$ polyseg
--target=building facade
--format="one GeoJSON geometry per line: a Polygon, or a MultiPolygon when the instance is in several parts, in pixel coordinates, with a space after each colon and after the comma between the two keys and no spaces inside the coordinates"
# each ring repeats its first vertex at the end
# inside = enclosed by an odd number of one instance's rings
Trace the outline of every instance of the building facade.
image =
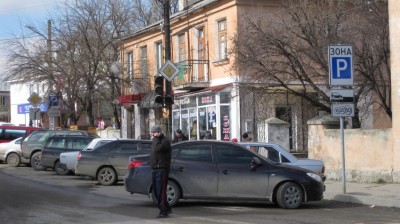
{"type": "MultiPolygon", "coordinates": [[[[267,119],[274,117],[289,123],[289,138],[281,140],[288,142],[292,151],[300,151],[307,150],[307,121],[319,114],[319,109],[301,98],[292,95],[278,87],[270,94],[257,94],[253,85],[244,87],[246,74],[249,72],[237,65],[237,54],[233,50],[234,38],[246,32],[245,25],[247,19],[261,20],[273,20],[275,14],[282,6],[280,0],[259,0],[255,1],[239,0],[205,0],[201,1],[182,1],[181,8],[178,13],[171,15],[170,27],[171,37],[171,61],[181,70],[171,83],[173,91],[174,100],[170,125],[167,110],[154,102],[154,77],[159,76],[159,70],[165,62],[164,49],[163,21],[157,22],[122,40],[120,56],[123,71],[122,76],[129,79],[130,83],[122,84],[122,90],[119,102],[122,107],[121,114],[122,125],[121,130],[122,137],[135,138],[149,138],[149,128],[155,124],[161,124],[168,133],[179,128],[191,139],[201,139],[205,133],[211,133],[211,138],[228,141],[234,138],[241,139],[241,135],[246,132],[256,141],[265,141],[267,135],[265,125],[267,119]]],[[[377,120],[369,121],[372,126],[377,120]]]]}

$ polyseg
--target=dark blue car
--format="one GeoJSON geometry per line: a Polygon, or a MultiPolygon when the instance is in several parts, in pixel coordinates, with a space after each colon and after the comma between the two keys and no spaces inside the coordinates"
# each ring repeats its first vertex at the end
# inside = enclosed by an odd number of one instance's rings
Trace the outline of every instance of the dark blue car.
{"type": "MultiPolygon", "coordinates": [[[[201,141],[188,141],[177,143],[172,146],[172,158],[167,193],[168,201],[172,207],[181,199],[229,200],[254,201],[271,201],[283,208],[298,208],[302,202],[323,200],[324,184],[320,176],[315,172],[301,168],[276,163],[235,143],[207,140],[201,141]]],[[[129,172],[124,178],[125,187],[128,192],[148,195],[152,193],[151,169],[149,165],[149,155],[131,157],[129,165],[129,172]]]]}

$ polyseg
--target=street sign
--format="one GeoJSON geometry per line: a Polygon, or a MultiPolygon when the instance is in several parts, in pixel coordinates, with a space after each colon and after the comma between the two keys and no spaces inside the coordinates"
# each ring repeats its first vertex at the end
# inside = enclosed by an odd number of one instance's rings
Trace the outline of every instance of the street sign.
{"type": "Polygon", "coordinates": [[[48,95],[48,100],[47,98],[48,104],[48,108],[58,108],[60,104],[60,98],[58,94],[52,91],[50,91],[48,95]]]}
{"type": "Polygon", "coordinates": [[[332,116],[337,117],[354,117],[354,103],[333,103],[331,106],[332,116]]]}
{"type": "Polygon", "coordinates": [[[354,82],[353,77],[353,60],[352,56],[353,56],[352,46],[344,45],[331,45],[328,47],[329,63],[329,68],[330,86],[353,86],[354,82]]]}
{"type": "Polygon", "coordinates": [[[32,120],[39,120],[41,119],[40,115],[41,111],[40,108],[30,108],[29,115],[29,119],[32,120]]]}
{"type": "Polygon", "coordinates": [[[32,106],[36,107],[42,100],[38,94],[34,92],[33,92],[28,99],[28,103],[29,101],[32,105],[32,106]]]}
{"type": "Polygon", "coordinates": [[[169,81],[171,82],[179,72],[179,68],[173,63],[169,60],[167,60],[165,64],[159,69],[159,73],[163,76],[169,81]]]}
{"type": "Polygon", "coordinates": [[[331,102],[345,102],[349,103],[349,102],[353,103],[354,101],[354,90],[352,89],[340,89],[336,90],[331,90],[331,93],[330,98],[331,102]]]}
{"type": "Polygon", "coordinates": [[[48,116],[51,117],[59,117],[60,115],[60,109],[56,108],[50,108],[47,112],[48,116]]]}

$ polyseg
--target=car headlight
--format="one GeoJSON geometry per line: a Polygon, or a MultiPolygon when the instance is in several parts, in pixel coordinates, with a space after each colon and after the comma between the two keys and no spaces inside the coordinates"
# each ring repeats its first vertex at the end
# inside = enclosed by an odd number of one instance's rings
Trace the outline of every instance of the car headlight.
{"type": "Polygon", "coordinates": [[[319,182],[322,182],[322,178],[318,175],[314,173],[308,173],[306,174],[315,180],[319,182]]]}

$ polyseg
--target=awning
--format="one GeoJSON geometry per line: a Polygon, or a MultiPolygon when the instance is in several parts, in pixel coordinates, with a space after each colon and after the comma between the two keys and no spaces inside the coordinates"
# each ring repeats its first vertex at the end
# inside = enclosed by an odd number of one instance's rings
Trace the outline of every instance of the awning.
{"type": "Polygon", "coordinates": [[[140,103],[142,99],[144,96],[144,94],[137,93],[137,94],[126,95],[118,97],[119,104],[123,106],[135,104],[140,103]]]}
{"type": "Polygon", "coordinates": [[[144,95],[144,96],[141,101],[139,105],[140,108],[148,108],[146,109],[157,108],[162,107],[162,105],[155,102],[156,93],[155,93],[152,91],[144,95]]]}
{"type": "Polygon", "coordinates": [[[178,93],[174,94],[175,97],[184,96],[190,95],[203,93],[208,92],[218,92],[232,85],[230,84],[222,84],[224,85],[212,86],[214,87],[209,87],[199,90],[191,92],[186,92],[178,93]]]}

